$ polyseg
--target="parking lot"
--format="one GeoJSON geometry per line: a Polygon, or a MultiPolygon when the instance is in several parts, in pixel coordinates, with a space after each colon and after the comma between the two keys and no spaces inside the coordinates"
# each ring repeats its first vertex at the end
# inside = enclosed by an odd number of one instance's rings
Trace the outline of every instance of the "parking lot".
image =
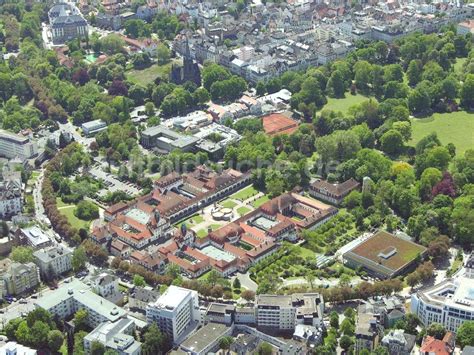
{"type": "Polygon", "coordinates": [[[136,195],[140,192],[137,186],[129,182],[123,182],[117,179],[116,177],[109,173],[104,172],[100,166],[101,165],[96,165],[89,170],[90,174],[94,177],[103,181],[106,186],[103,190],[99,191],[99,195],[105,195],[108,191],[112,192],[119,191],[123,191],[130,195],[136,195]]]}

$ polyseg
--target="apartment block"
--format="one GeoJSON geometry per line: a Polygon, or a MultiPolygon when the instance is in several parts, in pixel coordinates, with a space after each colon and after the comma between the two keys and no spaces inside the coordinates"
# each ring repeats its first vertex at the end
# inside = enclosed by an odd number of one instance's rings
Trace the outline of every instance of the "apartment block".
{"type": "Polygon", "coordinates": [[[65,319],[74,315],[78,310],[85,309],[88,313],[87,323],[91,327],[96,327],[100,324],[107,321],[114,322],[126,315],[126,311],[93,292],[89,286],[74,278],[70,283],[64,285],[53,292],[36,300],[35,306],[43,308],[61,319],[65,319]]]}
{"type": "Polygon", "coordinates": [[[22,160],[30,159],[38,153],[38,149],[36,143],[29,140],[29,138],[0,129],[0,156],[4,157],[9,159],[18,157],[22,160]]]}
{"type": "Polygon", "coordinates": [[[148,323],[156,323],[162,332],[166,333],[175,344],[179,343],[184,336],[187,333],[201,322],[201,317],[199,309],[198,293],[195,291],[171,285],[157,300],[157,301],[148,305],[146,309],[146,317],[148,323]]]}
{"type": "Polygon", "coordinates": [[[13,262],[5,269],[2,276],[0,281],[2,284],[2,296],[9,295],[19,295],[23,293],[31,290],[38,286],[40,279],[38,270],[37,266],[33,263],[29,262],[24,264],[13,262]]]}
{"type": "Polygon", "coordinates": [[[38,250],[34,252],[35,262],[44,278],[53,278],[59,275],[66,273],[72,269],[72,251],[62,246],[55,246],[47,248],[38,250]]]}

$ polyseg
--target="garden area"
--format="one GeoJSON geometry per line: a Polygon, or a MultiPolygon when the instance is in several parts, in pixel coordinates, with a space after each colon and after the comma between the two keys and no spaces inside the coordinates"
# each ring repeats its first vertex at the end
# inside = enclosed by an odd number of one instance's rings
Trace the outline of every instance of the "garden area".
{"type": "Polygon", "coordinates": [[[265,202],[269,201],[269,199],[268,195],[264,195],[258,198],[250,204],[255,208],[257,208],[264,204],[265,202]]]}
{"type": "Polygon", "coordinates": [[[334,98],[328,97],[327,103],[321,110],[321,111],[325,109],[336,111],[340,111],[344,114],[347,114],[350,107],[357,105],[369,99],[369,98],[365,96],[360,94],[352,95],[350,93],[346,93],[344,98],[334,98]]]}
{"type": "Polygon", "coordinates": [[[315,251],[313,252],[328,254],[333,254],[341,247],[356,238],[358,234],[355,224],[355,220],[353,216],[342,209],[339,214],[317,229],[312,231],[303,231],[303,237],[307,242],[308,249],[315,251]]]}
{"type": "MultiPolygon", "coordinates": [[[[208,233],[208,229],[201,229],[197,231],[196,234],[198,238],[202,238],[206,237],[208,233]]],[[[209,226],[212,231],[214,231],[221,227],[223,225],[219,224],[212,224],[209,226]]]]}
{"type": "Polygon", "coordinates": [[[473,147],[474,118],[474,114],[463,111],[457,111],[459,112],[445,113],[434,113],[431,117],[420,119],[412,119],[412,137],[410,144],[415,145],[424,137],[430,133],[435,132],[443,145],[447,145],[449,143],[453,143],[456,147],[456,155],[461,156],[468,149],[473,147]]]}
{"type": "Polygon", "coordinates": [[[185,223],[187,227],[192,227],[204,222],[204,218],[200,215],[199,214],[195,214],[187,218],[176,223],[175,226],[181,227],[180,226],[184,223],[185,223]]]}
{"type": "Polygon", "coordinates": [[[241,216],[243,216],[250,212],[252,210],[249,208],[244,206],[237,208],[237,213],[241,216]]]}
{"type": "Polygon", "coordinates": [[[237,192],[230,196],[230,199],[236,199],[234,200],[244,201],[259,193],[259,191],[254,188],[253,185],[251,185],[237,192]]]}
{"type": "Polygon", "coordinates": [[[163,79],[167,78],[171,70],[172,62],[162,65],[154,64],[144,69],[133,69],[129,70],[126,74],[127,79],[134,83],[139,84],[145,86],[149,83],[154,82],[158,77],[163,79]]]}
{"type": "Polygon", "coordinates": [[[99,211],[97,206],[91,202],[87,201],[82,201],[77,204],[67,204],[58,196],[56,200],[57,204],[57,208],[60,214],[64,215],[67,219],[70,225],[75,228],[80,229],[82,228],[88,230],[90,225],[90,221],[99,217],[99,211]]]}

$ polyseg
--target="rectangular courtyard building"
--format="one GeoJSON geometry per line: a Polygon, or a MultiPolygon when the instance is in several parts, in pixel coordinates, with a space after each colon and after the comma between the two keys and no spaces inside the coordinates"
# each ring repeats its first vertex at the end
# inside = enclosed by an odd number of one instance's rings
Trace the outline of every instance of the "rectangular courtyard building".
{"type": "Polygon", "coordinates": [[[426,248],[408,240],[397,237],[385,231],[379,231],[372,236],[344,254],[343,259],[346,265],[353,268],[361,267],[369,272],[373,276],[383,279],[392,278],[404,274],[412,268],[419,257],[423,258],[426,253],[426,248]]]}

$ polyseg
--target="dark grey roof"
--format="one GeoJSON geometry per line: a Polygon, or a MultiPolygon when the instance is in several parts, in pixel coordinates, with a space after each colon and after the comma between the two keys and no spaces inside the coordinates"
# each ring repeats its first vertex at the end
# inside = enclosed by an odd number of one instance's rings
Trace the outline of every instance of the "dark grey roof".
{"type": "Polygon", "coordinates": [[[78,15],[70,15],[68,16],[60,16],[55,19],[52,26],[54,27],[66,24],[80,24],[87,25],[86,21],[82,16],[78,15]]]}

